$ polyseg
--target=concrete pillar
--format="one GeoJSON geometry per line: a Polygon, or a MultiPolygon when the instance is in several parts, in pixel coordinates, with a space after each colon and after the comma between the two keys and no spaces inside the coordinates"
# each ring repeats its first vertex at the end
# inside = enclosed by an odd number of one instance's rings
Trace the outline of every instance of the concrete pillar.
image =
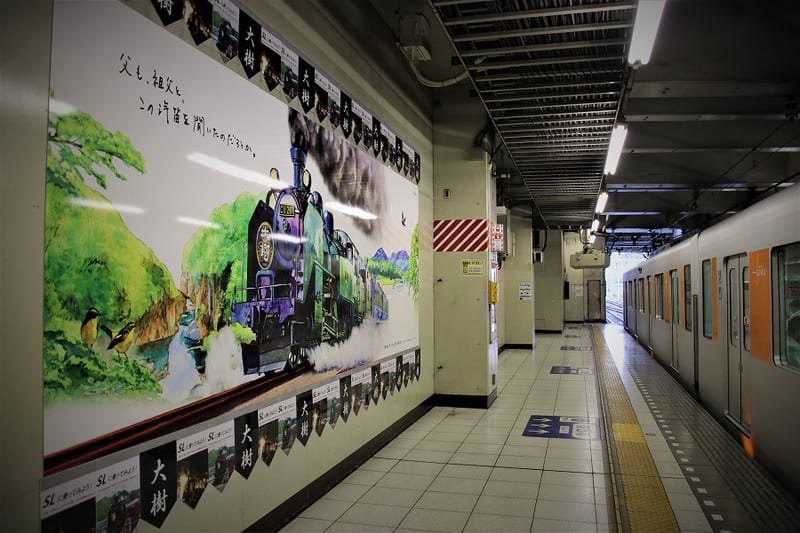
{"type": "Polygon", "coordinates": [[[487,125],[485,115],[478,99],[469,97],[467,87],[461,84],[437,94],[438,105],[434,112],[434,220],[441,222],[434,226],[434,399],[440,404],[479,407],[488,407],[496,396],[497,350],[497,330],[490,325],[494,313],[489,304],[488,287],[492,272],[493,261],[489,249],[489,228],[496,219],[495,182],[491,175],[489,156],[484,150],[474,147],[476,135],[487,125]],[[452,233],[447,252],[442,245],[437,249],[437,235],[441,237],[446,228],[457,225],[466,229],[452,233]],[[483,239],[465,237],[480,231],[486,233],[483,239]],[[475,246],[477,240],[484,244],[475,246]]]}

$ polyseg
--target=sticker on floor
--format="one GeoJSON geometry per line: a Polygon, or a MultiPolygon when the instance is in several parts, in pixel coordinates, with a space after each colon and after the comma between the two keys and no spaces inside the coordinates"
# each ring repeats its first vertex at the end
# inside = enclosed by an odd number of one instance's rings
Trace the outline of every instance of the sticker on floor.
{"type": "Polygon", "coordinates": [[[600,426],[598,418],[588,417],[550,416],[546,415],[532,415],[523,433],[523,436],[547,438],[575,439],[580,440],[599,440],[600,436],[600,426]]]}

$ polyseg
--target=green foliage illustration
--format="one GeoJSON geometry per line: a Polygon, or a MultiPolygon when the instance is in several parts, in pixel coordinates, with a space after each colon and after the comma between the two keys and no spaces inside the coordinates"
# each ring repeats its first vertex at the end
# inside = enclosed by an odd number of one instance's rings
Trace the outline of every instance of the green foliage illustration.
{"type": "Polygon", "coordinates": [[[414,229],[412,236],[410,247],[408,268],[405,273],[405,279],[415,301],[418,299],[419,291],[419,225],[417,224],[414,229]]]}
{"type": "Polygon", "coordinates": [[[94,328],[94,334],[81,338],[81,324],[89,309],[95,308],[99,313],[98,323],[116,332],[129,321],[136,322],[155,303],[178,294],[168,270],[149,248],[129,231],[118,211],[113,208],[107,198],[85,183],[89,179],[105,190],[109,175],[121,180],[127,179],[121,168],[127,167],[141,173],[145,172],[144,159],[124,134],[107,130],[88,113],[76,111],[65,115],[51,113],[48,123],[48,140],[46,172],[46,198],[44,308],[45,350],[45,397],[96,395],[157,395],[161,388],[144,366],[135,359],[106,350],[111,339],[94,328]],[[87,206],[110,206],[104,210],[87,206]]]}
{"type": "Polygon", "coordinates": [[[211,273],[228,273],[224,278],[215,281],[222,285],[216,289],[223,294],[226,305],[217,306],[226,312],[230,307],[229,303],[235,302],[234,287],[238,285],[244,286],[247,248],[241,244],[247,243],[249,221],[258,202],[258,197],[249,193],[241,193],[232,204],[224,204],[212,211],[209,220],[215,227],[201,228],[196,231],[184,247],[183,271],[189,275],[196,281],[202,276],[207,276],[211,273]]]}
{"type": "Polygon", "coordinates": [[[373,259],[367,259],[367,271],[378,277],[380,277],[391,280],[402,279],[403,275],[397,265],[392,262],[387,260],[373,259]]]}
{"type": "Polygon", "coordinates": [[[44,335],[44,392],[46,400],[78,395],[87,396],[97,396],[156,397],[161,393],[161,387],[151,373],[141,364],[128,357],[115,355],[106,360],[101,354],[82,343],[73,342],[60,332],[46,331],[44,335]]]}

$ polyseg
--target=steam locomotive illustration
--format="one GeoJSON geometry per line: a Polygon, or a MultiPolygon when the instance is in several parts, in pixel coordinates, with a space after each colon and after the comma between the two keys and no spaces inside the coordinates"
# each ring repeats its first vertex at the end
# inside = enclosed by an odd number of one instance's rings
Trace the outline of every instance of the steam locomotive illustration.
{"type": "MultiPolygon", "coordinates": [[[[293,186],[270,190],[255,208],[248,225],[248,247],[246,287],[236,287],[232,307],[232,321],[252,330],[256,338],[251,342],[242,344],[243,369],[246,374],[264,373],[282,369],[293,370],[307,363],[307,351],[323,343],[335,344],[349,338],[354,327],[367,320],[378,321],[388,320],[388,302],[380,283],[366,268],[366,263],[347,233],[335,228],[333,215],[324,209],[322,196],[316,191],[311,192],[311,173],[305,168],[306,153],[297,147],[291,149],[293,168],[293,186]]],[[[277,170],[272,169],[272,177],[278,179],[277,170]]]]}

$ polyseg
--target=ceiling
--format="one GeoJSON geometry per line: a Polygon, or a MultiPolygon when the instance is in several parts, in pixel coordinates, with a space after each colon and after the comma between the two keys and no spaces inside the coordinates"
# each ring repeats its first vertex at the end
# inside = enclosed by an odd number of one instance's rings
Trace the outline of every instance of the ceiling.
{"type": "MultiPolygon", "coordinates": [[[[452,63],[468,70],[473,89],[488,113],[498,148],[494,154],[500,203],[531,218],[535,228],[577,229],[591,225],[598,193],[608,191],[609,201],[599,223],[608,249],[649,253],[676,239],[699,230],[798,179],[800,168],[800,2],[777,0],[667,0],[650,62],[635,69],[626,63],[638,2],[629,0],[432,0],[419,11],[430,17],[432,40],[446,39],[450,44],[445,70],[419,64],[427,77],[452,77],[452,63]],[[615,174],[602,174],[612,127],[620,122],[628,126],[628,137],[615,174]]],[[[399,13],[396,2],[372,0],[372,4],[387,20],[399,13]]]]}

